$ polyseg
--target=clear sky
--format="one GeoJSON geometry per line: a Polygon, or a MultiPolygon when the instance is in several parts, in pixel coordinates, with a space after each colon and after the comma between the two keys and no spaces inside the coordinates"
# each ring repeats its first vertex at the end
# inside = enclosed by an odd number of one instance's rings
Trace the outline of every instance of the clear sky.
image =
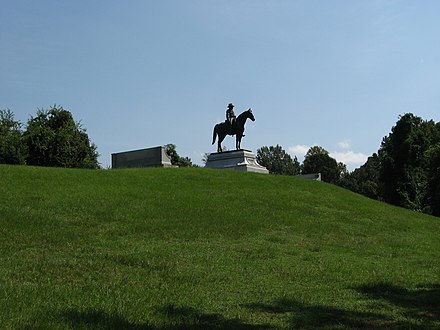
{"type": "MultiPolygon", "coordinates": [[[[40,108],[47,109],[56,104],[72,112],[76,120],[82,122],[93,142],[97,144],[101,163],[105,167],[111,163],[111,153],[175,143],[179,155],[188,157],[201,166],[203,153],[217,151],[211,144],[213,126],[224,119],[228,102],[234,103],[236,115],[251,106],[257,121],[247,123],[242,147],[255,151],[262,146],[279,145],[301,161],[308,147],[321,145],[351,170],[363,164],[367,157],[378,150],[383,137],[388,134],[400,115],[409,112],[426,119],[440,120],[440,1],[358,0],[217,0],[150,0],[115,1],[111,0],[0,0],[0,108],[12,110],[23,124],[40,108]]],[[[233,150],[235,138],[227,137],[224,144],[233,150]]]]}

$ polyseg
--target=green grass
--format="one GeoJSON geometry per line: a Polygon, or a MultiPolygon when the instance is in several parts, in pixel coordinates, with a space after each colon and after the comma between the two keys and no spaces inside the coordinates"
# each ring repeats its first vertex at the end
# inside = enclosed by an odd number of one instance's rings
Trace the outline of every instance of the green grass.
{"type": "Polygon", "coordinates": [[[332,185],[290,177],[201,169],[151,169],[102,171],[4,166],[0,167],[0,329],[291,329],[402,328],[440,328],[440,219],[394,207],[368,199],[332,185]]]}

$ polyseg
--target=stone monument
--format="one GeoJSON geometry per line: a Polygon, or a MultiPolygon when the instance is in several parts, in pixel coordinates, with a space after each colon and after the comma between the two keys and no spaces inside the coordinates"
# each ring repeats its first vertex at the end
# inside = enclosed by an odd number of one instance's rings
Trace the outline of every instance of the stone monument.
{"type": "Polygon", "coordinates": [[[121,168],[132,168],[155,167],[175,167],[171,164],[171,160],[165,152],[165,147],[157,147],[143,149],[123,152],[121,152],[112,154],[112,169],[121,168]]]}
{"type": "Polygon", "coordinates": [[[241,150],[227,151],[219,153],[212,153],[208,156],[207,161],[205,165],[206,168],[212,168],[234,170],[245,172],[254,172],[268,174],[269,172],[266,168],[258,164],[255,156],[250,150],[246,150],[240,149],[241,150]]]}
{"type": "Polygon", "coordinates": [[[243,112],[236,118],[233,110],[234,106],[231,102],[226,109],[226,121],[215,125],[213,131],[213,139],[212,144],[214,144],[218,136],[217,153],[212,153],[208,155],[205,167],[210,168],[226,169],[246,172],[269,173],[267,169],[257,163],[255,155],[249,150],[245,150],[241,149],[241,141],[244,136],[245,125],[247,118],[255,122],[255,118],[251,109],[243,112]],[[232,151],[222,151],[221,143],[227,135],[236,135],[236,150],[232,151]]]}

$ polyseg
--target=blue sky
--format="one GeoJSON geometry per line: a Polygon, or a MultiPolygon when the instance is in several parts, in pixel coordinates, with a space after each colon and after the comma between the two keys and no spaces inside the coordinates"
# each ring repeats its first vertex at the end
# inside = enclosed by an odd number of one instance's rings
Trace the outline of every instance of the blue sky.
{"type": "MultiPolygon", "coordinates": [[[[247,123],[242,147],[255,151],[262,146],[279,145],[301,161],[308,147],[321,145],[351,170],[363,164],[368,156],[377,151],[384,136],[388,135],[401,114],[411,112],[425,119],[440,120],[440,1],[358,0],[278,0],[235,0],[213,1],[202,0],[120,1],[0,0],[0,108],[13,110],[17,119],[25,123],[40,108],[48,109],[55,103],[72,112],[75,119],[82,122],[93,142],[97,144],[102,166],[111,164],[111,153],[174,143],[180,155],[189,157],[199,165],[204,153],[217,151],[211,144],[213,125],[224,120],[227,103],[234,102],[237,115],[251,106],[257,121],[247,123]]],[[[234,138],[228,137],[224,142],[228,149],[234,148],[234,138]]]]}

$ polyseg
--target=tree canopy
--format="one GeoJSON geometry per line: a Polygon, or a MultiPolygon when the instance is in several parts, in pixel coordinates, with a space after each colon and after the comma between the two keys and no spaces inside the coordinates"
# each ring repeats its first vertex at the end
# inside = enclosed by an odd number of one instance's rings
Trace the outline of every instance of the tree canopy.
{"type": "Polygon", "coordinates": [[[13,113],[9,110],[0,110],[0,163],[24,164],[40,166],[80,168],[99,168],[97,148],[90,140],[85,130],[80,123],[74,121],[72,114],[68,111],[55,105],[48,110],[38,110],[36,116],[32,117],[28,120],[26,129],[22,132],[21,123],[14,120],[13,113]]]}
{"type": "MultiPolygon", "coordinates": [[[[428,161],[427,178],[428,176],[427,199],[427,204],[430,209],[429,210],[433,215],[440,216],[440,142],[435,143],[437,144],[431,146],[426,152],[425,154],[428,161]]],[[[438,123],[437,126],[440,126],[438,123]]]]}
{"type": "Polygon", "coordinates": [[[166,154],[170,157],[172,165],[173,165],[181,167],[195,167],[190,158],[186,157],[182,157],[178,154],[176,149],[176,145],[171,143],[166,145],[165,146],[165,150],[166,154]]]}
{"type": "Polygon", "coordinates": [[[407,112],[399,118],[389,135],[384,137],[378,152],[368,159],[364,165],[343,179],[343,186],[361,194],[399,206],[440,216],[440,124],[430,120],[426,120],[407,112]]]}
{"type": "Polygon", "coordinates": [[[281,146],[277,145],[275,146],[269,146],[271,147],[264,146],[258,149],[256,157],[257,162],[268,169],[269,173],[273,174],[292,175],[296,175],[300,173],[301,169],[300,164],[295,156],[293,160],[291,157],[281,146]]]}
{"type": "Polygon", "coordinates": [[[98,156],[96,144],[91,143],[85,129],[77,122],[75,122],[71,113],[61,107],[54,106],[49,110],[38,110],[36,116],[29,119],[26,131],[24,133],[24,137],[29,153],[27,163],[30,165],[78,168],[98,168],[99,164],[97,160],[98,156]]]}
{"type": "Polygon", "coordinates": [[[380,182],[379,178],[380,164],[379,156],[375,153],[367,159],[366,163],[359,168],[354,170],[352,173],[343,176],[341,180],[341,186],[350,190],[356,192],[373,199],[381,199],[380,182]]]}
{"type": "Polygon", "coordinates": [[[21,164],[21,165],[26,163],[27,151],[26,146],[23,142],[23,135],[21,129],[21,123],[15,120],[13,112],[8,109],[6,110],[0,109],[0,163],[7,164],[21,164]]]}
{"type": "Polygon", "coordinates": [[[342,174],[346,172],[346,168],[344,164],[338,162],[333,158],[329,155],[328,151],[323,148],[319,146],[312,146],[308,151],[305,156],[303,164],[303,169],[302,173],[304,174],[321,173],[322,180],[326,182],[335,184],[339,184],[342,174]]]}
{"type": "Polygon", "coordinates": [[[426,203],[430,160],[427,156],[434,157],[435,153],[430,154],[426,152],[440,140],[440,135],[439,126],[432,121],[426,121],[410,113],[408,113],[400,117],[388,136],[383,139],[381,146],[379,150],[379,155],[381,163],[379,179],[383,187],[383,197],[385,201],[395,205],[401,206],[415,210],[423,210],[426,203]]]}

